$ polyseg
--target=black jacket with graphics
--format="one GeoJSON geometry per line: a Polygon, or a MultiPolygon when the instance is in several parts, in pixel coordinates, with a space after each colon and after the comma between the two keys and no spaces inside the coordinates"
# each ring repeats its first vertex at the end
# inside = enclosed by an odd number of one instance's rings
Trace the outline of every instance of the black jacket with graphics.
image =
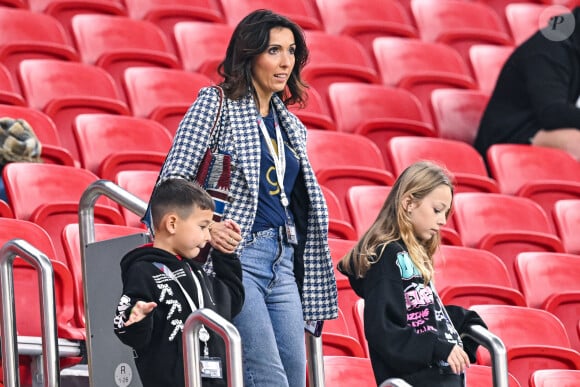
{"type": "MultiPolygon", "coordinates": [[[[199,309],[198,293],[192,275],[197,277],[202,287],[204,307],[211,309],[230,321],[241,309],[244,299],[244,292],[241,278],[242,274],[240,262],[235,255],[222,254],[215,250],[212,256],[215,277],[209,277],[203,270],[201,264],[191,260],[181,259],[166,251],[147,245],[135,249],[126,254],[121,261],[123,292],[116,310],[114,321],[114,331],[121,341],[135,350],[135,362],[144,387],[185,386],[183,361],[182,338],[183,327],[192,310],[180,286],[163,272],[163,265],[173,273],[199,309]],[[129,317],[131,310],[137,301],[156,302],[158,306],[141,321],[125,328],[124,323],[129,317]]],[[[223,379],[202,379],[203,386],[227,386],[225,344],[220,337],[208,329],[211,337],[208,343],[210,357],[221,357],[223,379]]],[[[203,343],[199,344],[203,353],[203,343]]]]}

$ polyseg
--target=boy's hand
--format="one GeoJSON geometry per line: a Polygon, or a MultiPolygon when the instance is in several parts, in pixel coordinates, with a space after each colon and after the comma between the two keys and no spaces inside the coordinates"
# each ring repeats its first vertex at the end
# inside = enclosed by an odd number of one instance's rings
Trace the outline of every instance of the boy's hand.
{"type": "Polygon", "coordinates": [[[138,301],[133,307],[130,314],[129,319],[125,322],[124,326],[128,326],[138,322],[144,319],[157,305],[155,302],[150,302],[138,301]]]}
{"type": "Polygon", "coordinates": [[[211,238],[210,242],[213,247],[222,252],[228,254],[232,254],[236,249],[242,239],[241,234],[241,227],[234,221],[230,219],[227,219],[221,222],[212,223],[210,229],[211,238]]]}

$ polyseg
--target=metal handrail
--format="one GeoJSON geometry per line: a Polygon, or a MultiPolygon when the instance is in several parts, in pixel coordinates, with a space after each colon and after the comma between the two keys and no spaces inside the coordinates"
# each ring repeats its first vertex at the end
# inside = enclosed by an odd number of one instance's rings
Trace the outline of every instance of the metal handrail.
{"type": "Polygon", "coordinates": [[[0,316],[0,324],[2,334],[0,338],[4,373],[3,384],[9,387],[15,387],[20,385],[18,367],[18,348],[16,340],[17,336],[15,312],[13,267],[14,259],[19,256],[33,266],[38,272],[39,293],[41,313],[42,339],[42,353],[43,385],[47,387],[56,387],[60,386],[59,367],[59,359],[57,347],[57,331],[54,280],[54,272],[49,258],[26,241],[19,239],[13,239],[4,244],[0,251],[0,299],[3,300],[0,316]]]}
{"type": "Polygon", "coordinates": [[[462,335],[462,337],[468,337],[484,347],[490,352],[492,363],[492,378],[494,387],[509,387],[507,355],[507,350],[501,339],[482,326],[478,325],[471,325],[462,335]]]}
{"type": "Polygon", "coordinates": [[[184,364],[186,387],[201,387],[200,358],[199,329],[204,325],[218,334],[222,337],[225,343],[228,356],[227,363],[227,381],[229,387],[243,387],[242,355],[241,338],[238,331],[234,325],[211,309],[204,308],[197,310],[190,314],[184,325],[182,338],[183,342],[184,364]]]}
{"type": "Polygon", "coordinates": [[[318,337],[307,332],[305,333],[306,339],[307,363],[309,386],[316,387],[325,387],[325,378],[324,363],[322,345],[322,338],[318,336],[318,337]]]}

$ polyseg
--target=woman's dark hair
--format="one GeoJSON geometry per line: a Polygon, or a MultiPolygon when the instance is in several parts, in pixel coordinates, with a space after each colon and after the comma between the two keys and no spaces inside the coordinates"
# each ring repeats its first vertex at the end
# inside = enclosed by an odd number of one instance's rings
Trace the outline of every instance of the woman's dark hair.
{"type": "Polygon", "coordinates": [[[308,59],[309,54],[302,29],[296,24],[285,17],[264,9],[260,9],[252,12],[239,22],[234,31],[229,43],[224,61],[218,66],[218,72],[224,79],[220,86],[222,87],[226,96],[232,99],[239,99],[246,95],[249,88],[257,99],[257,95],[252,82],[252,68],[256,57],[265,51],[268,47],[271,29],[278,27],[291,29],[296,43],[295,53],[295,64],[287,83],[287,89],[276,94],[288,105],[296,103],[304,105],[306,97],[304,91],[307,86],[301,78],[300,74],[308,59]]]}

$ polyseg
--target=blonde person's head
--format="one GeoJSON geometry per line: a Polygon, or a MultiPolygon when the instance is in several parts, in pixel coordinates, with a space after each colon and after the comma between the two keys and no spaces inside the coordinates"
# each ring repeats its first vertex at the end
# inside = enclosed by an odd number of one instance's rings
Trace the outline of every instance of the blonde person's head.
{"type": "MultiPolygon", "coordinates": [[[[453,194],[453,186],[451,177],[445,169],[435,163],[424,161],[419,161],[406,168],[396,180],[375,221],[351,251],[337,264],[340,271],[360,278],[364,277],[371,265],[377,261],[379,255],[376,251],[379,244],[384,246],[395,240],[402,239],[408,249],[411,258],[423,276],[425,282],[429,282],[433,275],[432,257],[440,243],[440,234],[438,233],[426,240],[421,240],[416,236],[414,228],[407,210],[409,203],[419,204],[426,196],[442,185],[448,186],[453,194]]],[[[451,212],[451,206],[444,211],[446,220],[451,212]]]]}

